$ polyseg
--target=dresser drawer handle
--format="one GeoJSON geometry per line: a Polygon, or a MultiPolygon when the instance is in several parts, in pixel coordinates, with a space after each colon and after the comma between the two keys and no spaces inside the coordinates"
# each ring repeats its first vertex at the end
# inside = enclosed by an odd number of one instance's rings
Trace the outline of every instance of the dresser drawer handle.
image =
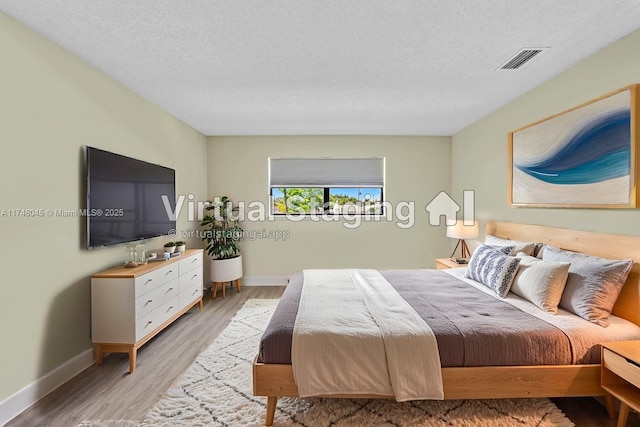
{"type": "Polygon", "coordinates": [[[198,276],[198,274],[194,274],[192,277],[192,279],[195,278],[199,277],[198,276]]]}
{"type": "Polygon", "coordinates": [[[192,259],[191,263],[193,263],[199,260],[197,259],[192,259]]]}
{"type": "Polygon", "coordinates": [[[152,281],[154,279],[150,278],[145,282],[145,285],[152,281]]]}
{"type": "Polygon", "coordinates": [[[146,305],[152,302],[154,300],[150,299],[146,302],[145,306],[146,305]]]}
{"type": "Polygon", "coordinates": [[[173,270],[170,270],[166,273],[164,274],[167,275],[173,272],[173,270]]]}
{"type": "Polygon", "coordinates": [[[174,307],[175,306],[170,306],[167,311],[171,311],[174,307]]]}
{"type": "Polygon", "coordinates": [[[150,319],[147,323],[147,326],[153,323],[152,319],[151,321],[150,319]]]}
{"type": "Polygon", "coordinates": [[[173,290],[175,288],[172,287],[170,288],[168,288],[167,293],[173,290]]]}
{"type": "Polygon", "coordinates": [[[192,294],[193,295],[197,294],[199,291],[198,289],[195,289],[192,294]]]}

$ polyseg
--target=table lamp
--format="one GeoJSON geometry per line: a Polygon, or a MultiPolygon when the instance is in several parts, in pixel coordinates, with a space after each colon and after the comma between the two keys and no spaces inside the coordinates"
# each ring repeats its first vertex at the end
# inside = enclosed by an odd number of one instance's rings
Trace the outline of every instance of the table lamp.
{"type": "Polygon", "coordinates": [[[474,221],[472,225],[465,225],[464,221],[458,220],[455,225],[447,226],[447,237],[457,239],[458,241],[451,255],[453,259],[458,246],[461,246],[462,258],[468,258],[471,254],[467,245],[464,239],[472,239],[478,237],[479,233],[478,222],[474,221]]]}

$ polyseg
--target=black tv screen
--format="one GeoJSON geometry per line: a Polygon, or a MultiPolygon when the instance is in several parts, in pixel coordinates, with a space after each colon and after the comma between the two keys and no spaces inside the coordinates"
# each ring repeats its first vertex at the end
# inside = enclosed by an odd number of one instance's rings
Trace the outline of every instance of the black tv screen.
{"type": "Polygon", "coordinates": [[[176,227],[176,220],[172,217],[175,212],[175,170],[161,166],[91,147],[86,147],[87,193],[87,249],[146,239],[167,234],[176,227]]]}

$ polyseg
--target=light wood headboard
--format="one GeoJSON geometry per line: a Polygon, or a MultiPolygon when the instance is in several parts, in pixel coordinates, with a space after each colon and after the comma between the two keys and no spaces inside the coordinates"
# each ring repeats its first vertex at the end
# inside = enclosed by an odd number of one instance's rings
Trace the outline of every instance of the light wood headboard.
{"type": "Polygon", "coordinates": [[[489,221],[486,226],[486,234],[491,234],[499,237],[522,241],[532,241],[550,244],[559,248],[598,256],[611,259],[634,259],[634,264],[623,289],[613,310],[613,314],[626,319],[640,326],[640,237],[636,236],[617,235],[525,224],[489,221]]]}

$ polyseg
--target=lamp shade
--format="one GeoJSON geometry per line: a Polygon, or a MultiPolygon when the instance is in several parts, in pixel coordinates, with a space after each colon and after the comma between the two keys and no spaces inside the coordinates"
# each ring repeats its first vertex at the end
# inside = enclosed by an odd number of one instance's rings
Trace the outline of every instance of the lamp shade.
{"type": "Polygon", "coordinates": [[[471,239],[475,238],[479,236],[479,231],[478,222],[474,221],[473,225],[464,225],[463,221],[458,220],[455,225],[451,226],[447,226],[447,237],[457,239],[471,239]]]}

